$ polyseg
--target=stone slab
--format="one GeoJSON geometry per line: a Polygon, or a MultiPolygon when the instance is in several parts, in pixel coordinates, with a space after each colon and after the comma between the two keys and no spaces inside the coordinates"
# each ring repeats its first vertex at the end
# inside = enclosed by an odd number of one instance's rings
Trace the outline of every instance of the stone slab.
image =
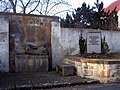
{"type": "Polygon", "coordinates": [[[62,75],[65,76],[74,75],[74,66],[73,65],[61,64],[62,65],[57,65],[56,68],[56,72],[57,72],[62,75]]]}
{"type": "Polygon", "coordinates": [[[88,32],[87,35],[87,53],[101,53],[101,32],[88,32]]]}

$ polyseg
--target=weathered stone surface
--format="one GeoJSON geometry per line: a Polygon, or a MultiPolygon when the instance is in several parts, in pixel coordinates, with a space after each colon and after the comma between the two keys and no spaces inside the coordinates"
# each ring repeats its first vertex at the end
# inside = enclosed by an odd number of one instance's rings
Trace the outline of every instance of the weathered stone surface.
{"type": "Polygon", "coordinates": [[[70,59],[65,58],[65,62],[66,64],[70,64],[75,65],[75,61],[71,61],[70,59]]]}
{"type": "Polygon", "coordinates": [[[93,75],[93,71],[88,69],[85,69],[84,71],[84,75],[87,76],[89,76],[93,75]]]}
{"type": "Polygon", "coordinates": [[[8,72],[9,70],[9,24],[7,20],[6,21],[4,17],[0,17],[0,72],[8,72]]]}
{"type": "Polygon", "coordinates": [[[88,63],[88,69],[93,69],[95,64],[88,63]]]}
{"type": "Polygon", "coordinates": [[[81,66],[83,64],[81,62],[75,61],[75,66],[81,66]]]}
{"type": "Polygon", "coordinates": [[[56,72],[57,72],[62,75],[65,76],[74,75],[74,66],[72,65],[62,64],[60,64],[56,66],[56,72]]]}
{"type": "Polygon", "coordinates": [[[76,64],[70,63],[75,66],[77,75],[82,77],[94,79],[98,80],[103,83],[112,82],[120,82],[120,68],[119,70],[120,64],[120,60],[116,60],[108,59],[109,60],[105,59],[106,60],[102,59],[104,60],[100,59],[102,60],[98,59],[99,60],[95,59],[90,59],[90,60],[86,58],[85,60],[85,58],[78,61],[78,59],[77,61],[74,55],[73,57],[75,58],[70,58],[69,56],[69,61],[68,61],[69,63],[75,61],[76,64]]]}
{"type": "Polygon", "coordinates": [[[82,67],[86,69],[88,69],[88,67],[87,63],[82,63],[82,67]]]}
{"type": "Polygon", "coordinates": [[[39,45],[39,46],[28,44],[26,47],[26,54],[35,55],[48,55],[47,46],[45,43],[43,45],[39,45]]]}
{"type": "Polygon", "coordinates": [[[64,51],[63,53],[63,48],[61,44],[61,39],[60,41],[61,33],[60,22],[52,21],[54,22],[51,22],[52,27],[51,28],[51,41],[52,45],[51,43],[52,55],[52,68],[55,68],[57,64],[62,64],[63,62],[64,54],[63,56],[64,51]]]}
{"type": "Polygon", "coordinates": [[[48,56],[44,56],[34,55],[16,55],[15,63],[16,65],[16,72],[39,72],[39,71],[43,72],[47,72],[48,70],[48,56]]]}
{"type": "MultiPolygon", "coordinates": [[[[4,40],[4,43],[0,43],[0,50],[3,54],[0,53],[0,54],[2,57],[5,56],[5,58],[2,59],[2,66],[0,64],[0,71],[7,71],[14,72],[16,68],[14,68],[19,66],[14,66],[15,62],[19,60],[15,60],[17,56],[15,55],[28,55],[26,54],[33,55],[48,55],[49,61],[49,66],[50,70],[52,67],[52,63],[51,58],[52,58],[51,49],[51,22],[54,21],[58,21],[59,19],[59,17],[53,16],[54,17],[50,16],[30,15],[14,14],[10,13],[0,13],[0,34],[3,33],[0,36],[0,42],[3,42],[4,40]],[[5,36],[5,38],[3,34],[7,34],[5,36]],[[3,47],[4,51],[1,50],[3,47]],[[9,56],[10,54],[10,58],[9,56]],[[9,64],[10,62],[10,66],[9,64]],[[2,44],[4,45],[1,45],[2,44]],[[4,53],[5,52],[7,53],[4,53]],[[3,60],[4,59],[4,62],[3,60]]],[[[24,64],[20,66],[27,68],[24,64]]],[[[30,63],[32,63],[31,60],[30,63]]],[[[0,61],[1,63],[1,59],[0,61]]],[[[24,62],[26,62],[25,60],[24,62]]],[[[32,67],[31,68],[32,70],[32,67]]]]}
{"type": "Polygon", "coordinates": [[[117,75],[117,70],[110,70],[110,77],[116,77],[117,75]]]}

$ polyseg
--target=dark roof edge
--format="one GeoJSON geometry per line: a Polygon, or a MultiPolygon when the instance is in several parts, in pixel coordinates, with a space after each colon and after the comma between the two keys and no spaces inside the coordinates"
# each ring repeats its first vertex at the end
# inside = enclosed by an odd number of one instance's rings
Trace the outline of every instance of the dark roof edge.
{"type": "Polygon", "coordinates": [[[59,17],[57,16],[51,16],[43,15],[31,14],[26,14],[16,13],[4,12],[0,12],[0,15],[13,15],[24,16],[28,16],[41,17],[45,17],[50,18],[59,19],[59,17]]]}

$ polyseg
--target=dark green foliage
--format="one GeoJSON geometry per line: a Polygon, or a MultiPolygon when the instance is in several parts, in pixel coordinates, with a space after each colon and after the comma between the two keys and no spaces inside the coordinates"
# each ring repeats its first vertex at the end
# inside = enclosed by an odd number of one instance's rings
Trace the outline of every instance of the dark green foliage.
{"type": "Polygon", "coordinates": [[[83,26],[83,27],[87,28],[87,26],[88,28],[91,23],[92,19],[92,14],[91,14],[93,9],[92,8],[91,10],[89,5],[87,6],[85,2],[83,3],[81,8],[77,8],[75,11],[74,13],[73,11],[73,21],[75,25],[77,24],[81,24],[82,22],[83,26]]]}
{"type": "Polygon", "coordinates": [[[82,33],[81,31],[81,34],[79,38],[79,43],[80,53],[81,55],[85,53],[86,45],[85,39],[83,38],[82,33]]]}
{"type": "Polygon", "coordinates": [[[76,24],[79,19],[79,23],[80,22],[84,24],[86,24],[90,23],[89,18],[90,14],[90,10],[89,7],[90,9],[89,4],[87,8],[86,3],[83,3],[81,8],[76,8],[78,9],[74,11],[76,11],[76,16],[73,12],[74,21],[76,24]]]}
{"type": "Polygon", "coordinates": [[[73,21],[71,15],[70,16],[67,12],[66,19],[61,19],[62,28],[63,27],[72,27],[73,21]]]}
{"type": "Polygon", "coordinates": [[[111,12],[110,11],[106,12],[104,12],[104,6],[103,2],[99,2],[99,0],[96,0],[95,4],[94,2],[95,6],[91,8],[90,7],[88,4],[87,6],[85,2],[84,2],[81,7],[79,7],[72,12],[72,16],[67,13],[66,18],[67,19],[62,20],[61,23],[62,27],[82,28],[87,28],[100,29],[104,29],[113,30],[117,29],[118,23],[118,18],[116,8],[111,12]]]}
{"type": "Polygon", "coordinates": [[[99,0],[97,0],[97,2],[93,4],[95,4],[95,8],[94,6],[93,8],[97,9],[93,15],[93,19],[94,17],[93,22],[91,25],[91,28],[98,29],[105,29],[112,30],[117,29],[118,23],[118,18],[116,8],[111,12],[110,11],[106,12],[104,12],[104,10],[103,5],[104,7],[103,2],[99,3],[99,0]]]}
{"type": "Polygon", "coordinates": [[[104,17],[103,13],[104,15],[104,10],[103,5],[104,7],[103,2],[99,3],[99,0],[98,0],[94,3],[95,5],[95,7],[92,7],[97,11],[94,11],[93,16],[93,21],[91,23],[91,27],[96,29],[100,29],[102,25],[103,19],[102,17],[104,17]]]}
{"type": "Polygon", "coordinates": [[[110,50],[105,38],[105,36],[102,40],[101,47],[101,53],[103,54],[107,54],[110,50]]]}
{"type": "MultiPolygon", "coordinates": [[[[106,13],[104,13],[104,21],[103,22],[105,30],[106,29],[113,30],[117,29],[118,23],[118,18],[116,8],[111,12],[109,11],[106,13]]],[[[102,26],[102,28],[103,28],[103,27],[102,26]]]]}

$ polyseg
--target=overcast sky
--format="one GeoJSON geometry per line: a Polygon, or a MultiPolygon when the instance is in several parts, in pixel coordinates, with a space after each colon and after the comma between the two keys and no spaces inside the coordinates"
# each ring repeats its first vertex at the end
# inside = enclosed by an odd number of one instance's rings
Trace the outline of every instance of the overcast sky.
{"type": "MultiPolygon", "coordinates": [[[[88,4],[90,4],[90,6],[93,6],[95,4],[93,3],[97,1],[95,0],[65,0],[67,1],[74,7],[76,8],[80,6],[82,6],[80,5],[84,2],[88,4]]],[[[102,1],[104,3],[104,7],[108,6],[109,4],[117,0],[99,0],[100,3],[102,1]]]]}
{"type": "MultiPolygon", "coordinates": [[[[96,2],[96,0],[64,0],[67,1],[71,6],[72,4],[71,9],[72,7],[71,11],[74,11],[72,10],[79,8],[77,7],[81,7],[82,3],[85,2],[88,6],[88,3],[91,7],[94,6],[94,2],[96,2]]],[[[104,4],[104,8],[111,4],[113,2],[117,0],[99,0],[100,3],[102,1],[104,4]]],[[[66,16],[66,12],[63,12],[63,13],[56,15],[59,16],[62,18],[65,18],[66,16]]],[[[69,12],[67,13],[71,14],[73,13],[69,12]]]]}

